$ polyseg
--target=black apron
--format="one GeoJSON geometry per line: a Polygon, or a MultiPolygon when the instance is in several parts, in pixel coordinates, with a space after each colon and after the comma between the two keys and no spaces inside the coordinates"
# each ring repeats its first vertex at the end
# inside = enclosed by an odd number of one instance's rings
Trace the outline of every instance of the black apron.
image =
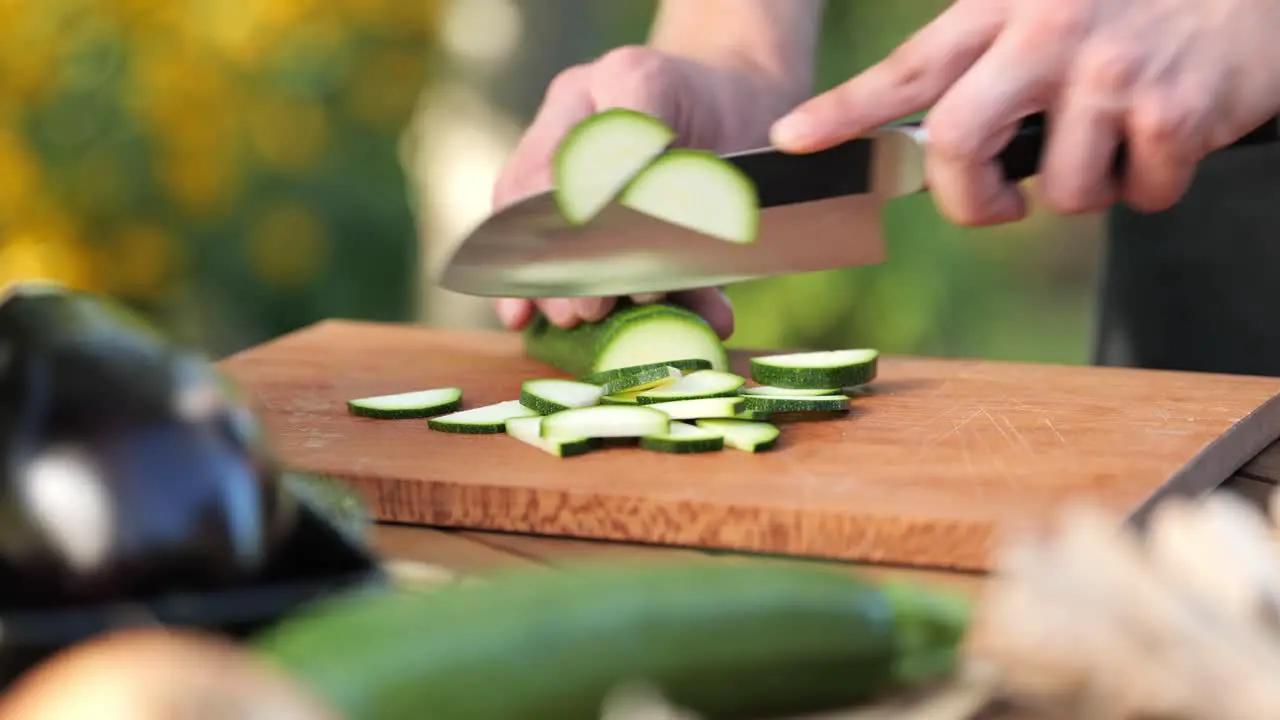
{"type": "Polygon", "coordinates": [[[1107,224],[1108,242],[1102,271],[1098,330],[1094,357],[1097,364],[1167,369],[1280,376],[1280,145],[1225,150],[1203,160],[1191,189],[1176,206],[1165,212],[1145,215],[1121,206],[1110,211],[1107,224]]]}

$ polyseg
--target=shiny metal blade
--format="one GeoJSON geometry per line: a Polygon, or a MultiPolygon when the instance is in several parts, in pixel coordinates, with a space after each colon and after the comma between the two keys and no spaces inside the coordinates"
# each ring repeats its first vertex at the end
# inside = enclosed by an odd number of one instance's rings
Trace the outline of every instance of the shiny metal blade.
{"type": "Polygon", "coordinates": [[[588,225],[575,227],[564,223],[549,193],[529,198],[484,222],[457,250],[439,280],[441,287],[470,295],[504,297],[572,297],[615,296],[725,285],[765,277],[879,263],[885,259],[878,198],[871,195],[851,195],[814,202],[776,207],[762,214],[759,240],[750,244],[731,243],[682,228],[618,205],[611,205],[588,225]]]}
{"type": "Polygon", "coordinates": [[[916,139],[909,131],[885,130],[822,152],[806,155],[786,155],[770,148],[726,156],[755,180],[763,208],[757,241],[745,244],[727,242],[680,227],[613,203],[586,225],[576,227],[563,221],[550,192],[530,196],[490,217],[474,230],[457,249],[438,280],[443,288],[471,295],[501,297],[579,297],[624,295],[725,285],[765,277],[881,263],[887,258],[882,236],[881,208],[885,201],[923,188],[922,155],[916,139]]]}

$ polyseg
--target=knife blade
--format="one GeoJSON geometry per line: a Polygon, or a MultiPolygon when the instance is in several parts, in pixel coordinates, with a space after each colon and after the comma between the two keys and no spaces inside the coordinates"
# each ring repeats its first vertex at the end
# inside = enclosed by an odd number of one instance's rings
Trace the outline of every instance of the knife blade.
{"type": "MultiPolygon", "coordinates": [[[[767,277],[881,263],[888,258],[882,235],[881,210],[887,201],[928,190],[923,172],[927,134],[919,123],[898,123],[813,154],[787,154],[771,147],[724,155],[754,182],[762,211],[757,240],[744,244],[726,242],[612,203],[586,225],[574,226],[562,219],[551,191],[531,195],[488,217],[461,242],[437,279],[442,288],[470,295],[525,298],[617,296],[727,285],[767,277]]],[[[998,159],[1006,178],[1014,182],[1036,175],[1046,135],[1044,114],[1026,117],[998,159]]],[[[1280,141],[1280,120],[1274,119],[1233,143],[1232,147],[1280,141]]],[[[1122,175],[1126,158],[1123,144],[1116,153],[1115,172],[1122,175]]]]}

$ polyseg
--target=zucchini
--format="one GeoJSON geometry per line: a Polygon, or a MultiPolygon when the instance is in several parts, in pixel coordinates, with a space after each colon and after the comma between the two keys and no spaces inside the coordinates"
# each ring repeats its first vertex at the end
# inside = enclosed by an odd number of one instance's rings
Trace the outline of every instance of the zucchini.
{"type": "Polygon", "coordinates": [[[696,421],[696,427],[722,435],[726,446],[748,452],[759,452],[771,449],[775,446],[780,436],[779,428],[764,422],[739,419],[701,419],[696,421]]]}
{"type": "Polygon", "coordinates": [[[728,372],[710,370],[705,370],[686,375],[674,382],[638,393],[636,397],[638,403],[645,404],[679,400],[736,396],[745,383],[746,379],[728,372]]]}
{"type": "Polygon", "coordinates": [[[603,405],[594,407],[570,409],[542,417],[540,431],[541,437],[574,438],[635,438],[669,432],[670,420],[668,416],[651,408],[636,406],[603,405]]]}
{"type": "Polygon", "coordinates": [[[513,438],[557,457],[571,457],[584,454],[597,446],[596,440],[584,437],[575,438],[563,437],[541,437],[542,416],[532,417],[519,417],[508,419],[505,424],[506,433],[513,438]]]}
{"type": "Polygon", "coordinates": [[[871,349],[855,349],[787,354],[752,358],[750,362],[752,379],[761,385],[800,389],[833,388],[847,388],[865,384],[872,381],[876,377],[878,351],[871,349]]]}
{"type": "Polygon", "coordinates": [[[750,412],[784,413],[789,412],[835,412],[844,411],[849,409],[850,398],[844,395],[802,396],[760,396],[742,396],[744,410],[750,412]]]}
{"type": "Polygon", "coordinates": [[[629,376],[642,374],[653,371],[664,371],[664,378],[670,373],[663,368],[673,368],[680,372],[673,377],[677,379],[685,373],[692,373],[697,371],[708,370],[712,368],[712,363],[706,359],[698,358],[684,358],[686,359],[673,360],[637,365],[626,366],[589,374],[579,379],[584,382],[603,385],[620,383],[629,376]]]}
{"type": "Polygon", "coordinates": [[[361,398],[347,401],[347,406],[350,414],[361,417],[379,419],[397,419],[420,418],[454,412],[461,406],[462,389],[450,387],[361,398]]]}
{"type": "Polygon", "coordinates": [[[597,405],[604,394],[604,389],[599,385],[560,379],[536,379],[523,382],[519,401],[523,406],[544,415],[573,408],[586,407],[597,405]]]}
{"type": "Polygon", "coordinates": [[[816,388],[812,389],[784,388],[769,386],[754,386],[756,387],[744,388],[740,393],[744,395],[775,396],[797,397],[802,396],[836,395],[841,394],[841,388],[816,388]]]}
{"type": "Polygon", "coordinates": [[[863,704],[951,675],[968,616],[898,589],[891,595],[856,577],[796,563],[697,563],[515,572],[491,575],[483,583],[446,586],[427,593],[366,594],[323,600],[252,639],[257,650],[331,705],[340,716],[362,720],[545,720],[598,720],[605,697],[621,686],[637,681],[649,683],[674,703],[709,720],[800,716],[863,704]]]}
{"type": "Polygon", "coordinates": [[[669,149],[635,176],[619,196],[619,202],[626,207],[694,231],[733,243],[751,243],[757,238],[760,220],[760,204],[755,184],[745,172],[731,162],[707,150],[669,149]]]}
{"type": "Polygon", "coordinates": [[[638,444],[642,449],[673,454],[684,454],[719,451],[723,449],[724,439],[719,435],[682,422],[672,422],[667,433],[641,437],[638,444]]]}
{"type": "Polygon", "coordinates": [[[517,400],[511,400],[458,412],[434,418],[428,419],[428,425],[432,430],[461,434],[493,434],[505,432],[507,420],[517,417],[537,416],[537,412],[525,407],[517,400]]]}
{"type": "Polygon", "coordinates": [[[733,417],[744,410],[744,398],[739,396],[729,397],[706,398],[665,402],[648,404],[641,407],[657,410],[674,420],[680,420],[704,418],[728,418],[733,417]]]}
{"type": "Polygon", "coordinates": [[[554,198],[563,217],[571,224],[580,225],[588,222],[618,196],[620,192],[676,139],[676,133],[659,119],[631,109],[612,108],[589,116],[570,129],[558,146],[552,160],[554,198]]]}
{"type": "Polygon", "coordinates": [[[610,405],[635,405],[639,404],[636,396],[643,390],[638,391],[628,391],[606,395],[601,398],[601,404],[610,405]]]}
{"type": "Polygon", "coordinates": [[[592,375],[590,380],[583,381],[597,383],[607,394],[636,393],[670,384],[679,380],[683,375],[677,367],[662,364],[654,364],[622,369],[592,375]]]}
{"type": "Polygon", "coordinates": [[[624,303],[604,320],[594,323],[582,323],[572,328],[559,328],[538,313],[526,328],[523,335],[524,348],[528,356],[576,378],[606,386],[606,394],[624,390],[597,379],[593,374],[625,367],[652,364],[672,366],[673,359],[692,359],[707,362],[709,369],[728,370],[728,356],[723,344],[709,324],[692,311],[670,303],[658,303],[642,305],[624,303]]]}

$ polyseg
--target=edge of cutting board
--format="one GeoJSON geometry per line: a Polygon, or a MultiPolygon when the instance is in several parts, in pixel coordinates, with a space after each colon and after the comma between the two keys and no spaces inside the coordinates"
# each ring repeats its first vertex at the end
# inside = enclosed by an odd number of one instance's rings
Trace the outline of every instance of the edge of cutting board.
{"type": "Polygon", "coordinates": [[[1177,496],[1199,496],[1210,492],[1230,480],[1234,473],[1250,462],[1280,438],[1280,393],[1273,396],[1231,426],[1174,473],[1160,488],[1129,515],[1129,522],[1139,528],[1144,526],[1154,509],[1165,499],[1177,496]]]}

